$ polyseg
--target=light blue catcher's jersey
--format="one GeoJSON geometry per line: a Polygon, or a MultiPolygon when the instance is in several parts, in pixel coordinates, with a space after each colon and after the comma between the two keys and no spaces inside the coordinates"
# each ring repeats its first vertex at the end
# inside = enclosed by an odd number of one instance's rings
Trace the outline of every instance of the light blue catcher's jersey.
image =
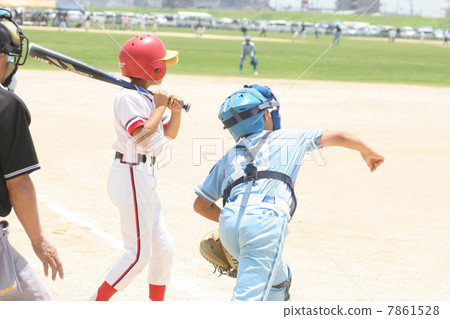
{"type": "Polygon", "coordinates": [[[255,45],[253,42],[251,42],[247,45],[245,41],[242,44],[243,57],[244,56],[250,55],[252,57],[254,55],[255,45]]]}
{"type": "MultiPolygon", "coordinates": [[[[322,145],[317,144],[316,139],[323,134],[323,130],[307,130],[282,129],[274,131],[270,134],[256,156],[256,166],[259,171],[265,170],[281,172],[289,176],[294,184],[304,157],[306,153],[322,147],[322,145]]],[[[242,149],[232,148],[220,159],[212,169],[209,174],[203,181],[199,183],[195,189],[196,194],[209,202],[214,203],[222,197],[224,191],[236,180],[244,175],[244,171],[248,163],[242,149]]],[[[282,181],[275,179],[260,179],[252,187],[252,194],[262,194],[278,197],[290,204],[292,200],[292,194],[288,186],[282,181]]],[[[243,145],[250,149],[255,146],[267,130],[262,132],[253,134],[242,140],[237,145],[243,145]]],[[[245,189],[245,183],[241,183],[233,188],[230,195],[232,197],[244,193],[245,189]]]]}

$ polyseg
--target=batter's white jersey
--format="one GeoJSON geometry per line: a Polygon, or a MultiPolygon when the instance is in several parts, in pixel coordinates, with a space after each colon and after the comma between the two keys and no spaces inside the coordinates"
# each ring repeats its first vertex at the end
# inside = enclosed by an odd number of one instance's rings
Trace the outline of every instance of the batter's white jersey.
{"type": "Polygon", "coordinates": [[[164,141],[164,134],[162,121],[158,126],[155,133],[149,139],[146,145],[138,144],[131,134],[136,128],[144,125],[156,107],[154,100],[150,96],[142,94],[135,90],[127,89],[122,89],[118,94],[115,100],[114,107],[114,125],[117,136],[117,139],[113,146],[114,150],[124,154],[124,161],[131,162],[135,162],[137,154],[143,154],[155,156],[161,153],[162,148],[164,141]]]}

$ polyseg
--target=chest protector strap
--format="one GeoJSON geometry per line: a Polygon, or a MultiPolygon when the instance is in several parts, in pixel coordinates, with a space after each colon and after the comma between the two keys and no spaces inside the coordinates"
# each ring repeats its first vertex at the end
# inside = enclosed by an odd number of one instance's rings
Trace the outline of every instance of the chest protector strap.
{"type": "MultiPolygon", "coordinates": [[[[250,181],[252,181],[251,185],[258,180],[263,179],[276,179],[281,181],[285,183],[288,187],[292,194],[292,199],[290,215],[292,217],[295,211],[297,204],[297,202],[294,190],[294,185],[291,178],[287,175],[281,172],[267,170],[259,171],[255,165],[256,156],[262,146],[268,137],[272,132],[269,131],[265,134],[254,148],[250,149],[243,145],[237,145],[236,148],[243,149],[248,163],[244,171],[244,175],[239,178],[226,188],[223,194],[223,206],[225,206],[233,188],[238,185],[242,183],[246,183],[246,184],[250,181]]],[[[251,188],[247,187],[244,196],[250,193],[251,188]]]]}

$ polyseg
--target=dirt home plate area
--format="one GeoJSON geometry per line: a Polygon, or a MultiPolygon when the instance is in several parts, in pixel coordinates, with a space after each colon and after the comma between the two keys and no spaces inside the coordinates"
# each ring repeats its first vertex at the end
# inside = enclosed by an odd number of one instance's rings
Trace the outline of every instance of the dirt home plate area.
{"type": "MultiPolygon", "coordinates": [[[[163,81],[163,87],[167,92],[179,95],[192,104],[191,112],[184,113],[178,138],[166,144],[163,154],[157,158],[157,187],[169,229],[174,239],[176,250],[171,283],[167,286],[166,299],[170,301],[229,301],[236,280],[213,273],[213,267],[199,254],[199,241],[206,232],[218,228],[218,224],[200,217],[192,209],[195,185],[206,176],[215,162],[233,143],[217,117],[219,107],[226,97],[246,84],[258,83],[270,86],[281,103],[282,127],[287,128],[318,128],[348,131],[360,137],[385,157],[385,163],[372,174],[358,153],[340,148],[326,148],[305,158],[295,188],[299,205],[290,225],[283,256],[294,272],[290,298],[295,301],[369,300],[449,300],[448,267],[450,263],[449,208],[450,171],[447,166],[450,155],[450,88],[421,86],[309,81],[275,80],[236,77],[224,78],[169,75],[163,81]]],[[[103,281],[105,275],[122,254],[118,209],[111,203],[106,190],[107,177],[114,154],[111,146],[115,139],[113,124],[113,101],[120,87],[61,71],[39,71],[19,70],[19,85],[16,92],[27,104],[32,114],[31,130],[42,168],[31,175],[36,187],[42,224],[47,237],[57,248],[65,270],[65,279],[53,282],[44,276],[41,263],[34,254],[24,231],[13,214],[8,219],[11,225],[10,242],[25,256],[42,279],[55,300],[64,301],[87,300],[103,281]]],[[[125,291],[117,293],[111,300],[148,300],[147,274],[145,269],[125,291]]]]}

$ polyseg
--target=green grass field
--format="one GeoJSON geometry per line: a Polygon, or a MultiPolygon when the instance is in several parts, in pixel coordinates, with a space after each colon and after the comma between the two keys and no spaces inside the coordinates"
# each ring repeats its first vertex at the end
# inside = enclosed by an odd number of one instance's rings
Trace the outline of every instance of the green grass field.
{"type": "MultiPolygon", "coordinates": [[[[416,84],[425,85],[450,86],[450,46],[445,47],[441,45],[397,42],[393,44],[384,41],[373,41],[354,38],[343,38],[339,46],[332,47],[301,79],[306,80],[320,80],[416,84]]],[[[177,49],[180,53],[180,63],[168,70],[172,74],[223,76],[238,76],[238,70],[241,40],[222,40],[199,38],[168,37],[160,36],[168,49],[177,49]]],[[[132,36],[128,34],[112,34],[88,32],[62,32],[46,30],[24,30],[31,41],[79,59],[108,72],[119,72],[117,58],[120,46],[132,36]]],[[[310,34],[305,42],[298,38],[296,42],[266,42],[255,40],[257,50],[259,78],[297,79],[332,44],[332,36],[322,36],[317,40],[310,34]]],[[[56,70],[56,68],[30,58],[23,68],[36,69],[56,70]]],[[[252,76],[252,69],[247,58],[243,76],[252,76]]]]}

